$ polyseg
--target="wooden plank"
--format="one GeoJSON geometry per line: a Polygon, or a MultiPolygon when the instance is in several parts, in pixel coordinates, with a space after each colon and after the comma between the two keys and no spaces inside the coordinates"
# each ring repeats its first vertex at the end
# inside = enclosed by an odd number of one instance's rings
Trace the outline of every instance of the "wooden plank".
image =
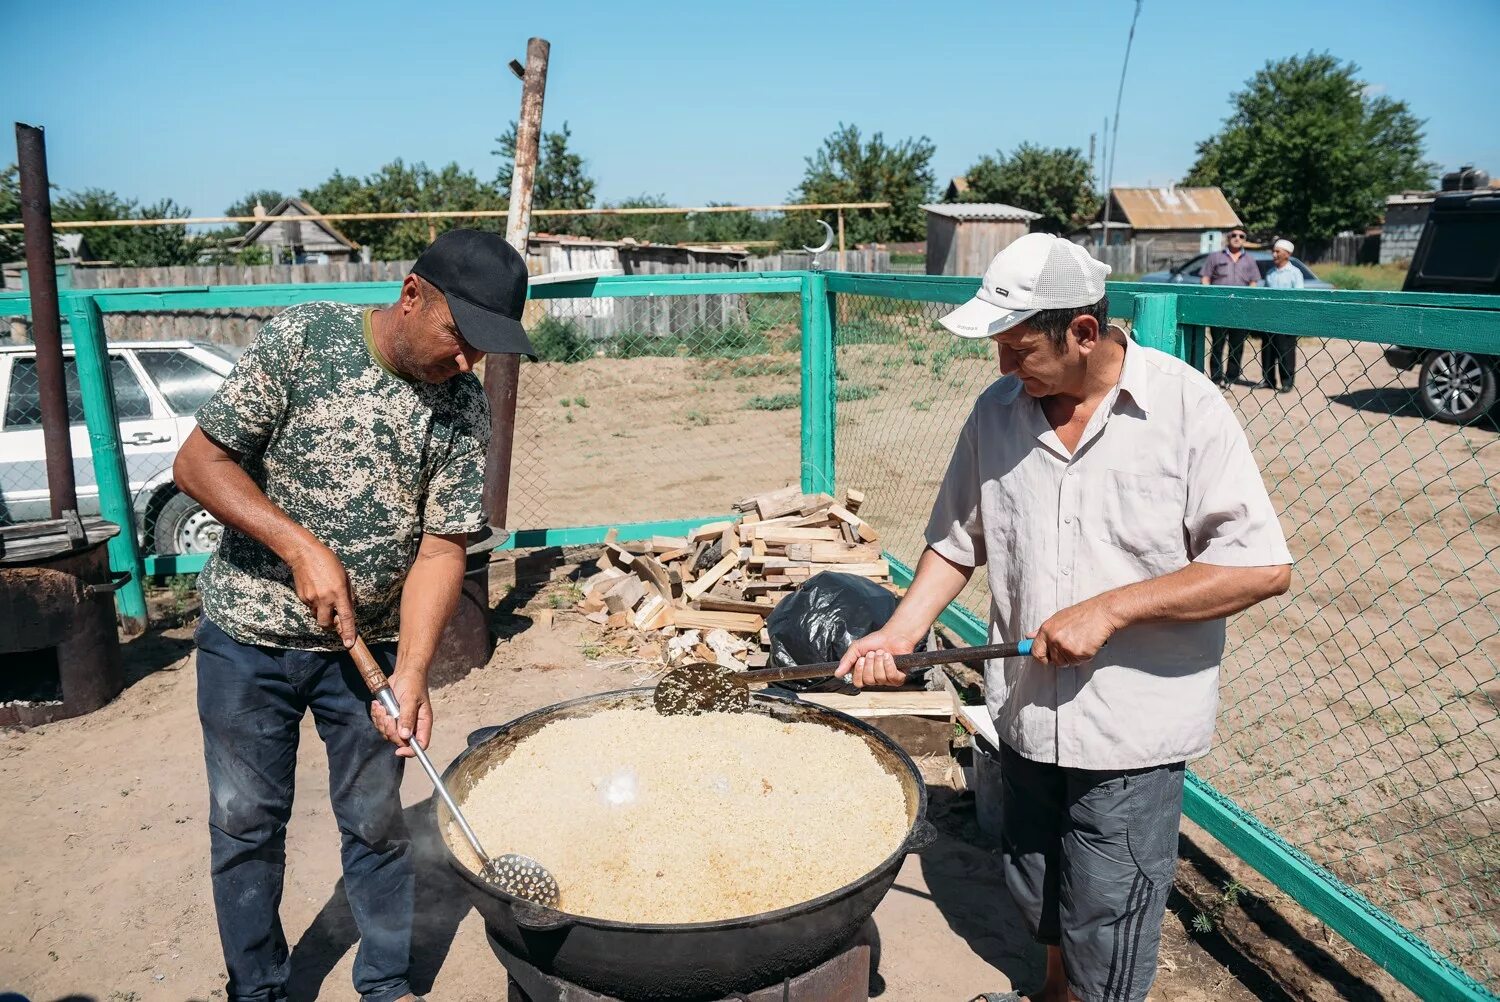
{"type": "Polygon", "coordinates": [[[803,495],[799,487],[791,486],[757,499],[756,512],[763,521],[793,513],[800,513],[803,502],[803,495]]]}
{"type": "Polygon", "coordinates": [[[843,507],[853,514],[857,514],[865,500],[864,492],[850,488],[846,489],[843,507]]]}
{"type": "Polygon", "coordinates": [[[675,609],[673,613],[673,621],[678,627],[688,629],[723,629],[731,633],[758,634],[764,625],[764,618],[758,615],[685,609],[675,609]]]}
{"type": "Polygon", "coordinates": [[[771,606],[765,603],[735,600],[712,594],[700,596],[696,605],[703,611],[728,612],[762,616],[768,616],[772,610],[771,606]]]}
{"type": "Polygon", "coordinates": [[[647,624],[654,620],[660,612],[669,607],[667,601],[657,593],[646,598],[645,602],[635,614],[632,624],[638,629],[648,629],[647,624]]]}
{"type": "Polygon", "coordinates": [[[689,545],[689,539],[684,537],[673,537],[657,535],[652,537],[650,541],[651,553],[662,554],[673,550],[686,549],[689,545]]]}
{"type": "Polygon", "coordinates": [[[584,586],[585,595],[602,594],[608,592],[613,585],[620,580],[629,576],[625,571],[611,565],[590,578],[584,586]]]}
{"type": "Polygon", "coordinates": [[[792,560],[832,563],[852,563],[873,562],[882,559],[882,552],[878,546],[866,545],[852,546],[841,540],[834,542],[814,542],[789,544],[786,548],[786,557],[792,560]]]}
{"type": "Polygon", "coordinates": [[[737,511],[746,512],[755,511],[760,518],[772,517],[764,514],[764,509],[774,508],[795,498],[800,500],[802,491],[798,485],[788,485],[784,487],[748,496],[737,501],[733,506],[737,511]]]}
{"type": "Polygon", "coordinates": [[[726,520],[707,523],[696,528],[689,537],[691,542],[711,541],[715,538],[721,536],[724,531],[735,526],[735,521],[726,520]]]}
{"type": "Polygon", "coordinates": [[[839,531],[833,528],[788,528],[776,527],[760,530],[756,536],[769,544],[783,544],[813,541],[835,541],[841,538],[839,531]]]}
{"type": "Polygon", "coordinates": [[[803,495],[801,508],[799,512],[801,516],[806,517],[813,516],[817,513],[825,511],[836,501],[831,495],[824,493],[816,493],[803,495]]]}
{"type": "Polygon", "coordinates": [[[636,576],[625,576],[604,593],[603,597],[605,605],[611,613],[627,612],[635,607],[645,595],[645,585],[636,576]]]}
{"type": "Polygon", "coordinates": [[[632,565],[633,570],[644,582],[654,588],[659,596],[668,601],[673,597],[672,582],[667,570],[657,561],[649,555],[643,555],[635,558],[632,565]]]}
{"type": "Polygon", "coordinates": [[[718,563],[692,584],[683,589],[683,596],[690,601],[697,599],[706,592],[728,572],[739,563],[739,557],[738,548],[731,552],[724,555],[718,563]]]}
{"type": "Polygon", "coordinates": [[[855,533],[863,542],[875,542],[880,537],[869,524],[847,509],[841,506],[835,505],[830,508],[830,512],[837,518],[851,526],[855,533]]]}

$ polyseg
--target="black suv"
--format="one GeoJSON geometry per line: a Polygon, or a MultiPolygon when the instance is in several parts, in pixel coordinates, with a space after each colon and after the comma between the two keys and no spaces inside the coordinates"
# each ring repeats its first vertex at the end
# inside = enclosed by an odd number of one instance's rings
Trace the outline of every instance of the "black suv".
{"type": "MultiPolygon", "coordinates": [[[[1484,294],[1500,294],[1500,190],[1440,194],[1435,200],[1407,274],[1402,291],[1484,294]]],[[[1454,350],[1392,346],[1385,350],[1385,359],[1402,372],[1420,366],[1416,404],[1430,418],[1457,424],[1470,424],[1484,419],[1496,405],[1500,376],[1500,356],[1454,350]]]]}

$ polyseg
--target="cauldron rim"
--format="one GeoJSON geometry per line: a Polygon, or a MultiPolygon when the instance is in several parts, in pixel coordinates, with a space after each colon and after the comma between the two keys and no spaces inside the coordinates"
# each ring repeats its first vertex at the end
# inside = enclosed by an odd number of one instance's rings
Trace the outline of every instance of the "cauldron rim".
{"type": "MultiPolygon", "coordinates": [[[[518,909],[546,916],[542,923],[550,927],[583,926],[597,929],[636,933],[716,932],[752,928],[777,922],[818,909],[855,894],[879,880],[899,866],[906,855],[919,849],[926,820],[928,797],[926,785],[913,759],[892,739],[877,728],[856,717],[828,707],[798,699],[795,694],[774,694],[763,690],[752,694],[752,699],[786,703],[811,711],[814,716],[824,714],[838,718],[889,750],[915,781],[917,804],[906,834],[894,851],[860,877],[822,895],[783,908],[733,918],[691,923],[638,923],[587,916],[544,907],[494,888],[460,861],[454,851],[442,820],[442,805],[435,803],[431,814],[448,863],[470,885],[483,894],[505,902],[518,909]]],[[[542,707],[495,727],[485,738],[466,747],[441,774],[446,786],[464,762],[490,742],[528,721],[571,707],[624,695],[653,692],[652,687],[634,687],[585,695],[542,707]]]]}

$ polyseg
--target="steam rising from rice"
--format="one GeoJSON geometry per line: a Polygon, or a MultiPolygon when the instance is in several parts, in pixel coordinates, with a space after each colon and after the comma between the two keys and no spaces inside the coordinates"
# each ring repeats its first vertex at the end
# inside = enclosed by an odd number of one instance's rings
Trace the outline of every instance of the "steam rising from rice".
{"type": "MultiPolygon", "coordinates": [[[[900,845],[910,825],[901,786],[858,737],[812,723],[785,723],[757,713],[662,716],[651,710],[615,709],[548,723],[478,781],[461,806],[486,849],[493,854],[516,852],[531,856],[551,871],[561,887],[561,910],[592,917],[640,923],[686,923],[740,917],[800,903],[839,888],[874,869],[900,845]]],[[[477,862],[460,838],[450,838],[466,864],[477,871],[477,862]]]]}

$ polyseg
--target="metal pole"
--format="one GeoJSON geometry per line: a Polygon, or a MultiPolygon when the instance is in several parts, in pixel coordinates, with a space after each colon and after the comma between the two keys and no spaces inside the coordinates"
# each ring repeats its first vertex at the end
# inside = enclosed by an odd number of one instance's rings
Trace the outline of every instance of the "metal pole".
{"type": "Polygon", "coordinates": [[[52,519],[61,519],[65,511],[77,512],[78,506],[66,397],[49,186],[43,129],[17,122],[15,126],[18,156],[21,208],[36,357],[36,369],[52,519]]]}
{"type": "MultiPolygon", "coordinates": [[[[529,233],[535,172],[539,157],[539,144],[550,44],[543,38],[528,39],[526,66],[522,80],[523,88],[511,187],[509,194],[506,239],[525,258],[529,233]]],[[[492,526],[503,527],[507,521],[518,390],[519,355],[490,356],[485,363],[485,388],[491,411],[491,437],[486,465],[485,500],[492,526]]]]}

